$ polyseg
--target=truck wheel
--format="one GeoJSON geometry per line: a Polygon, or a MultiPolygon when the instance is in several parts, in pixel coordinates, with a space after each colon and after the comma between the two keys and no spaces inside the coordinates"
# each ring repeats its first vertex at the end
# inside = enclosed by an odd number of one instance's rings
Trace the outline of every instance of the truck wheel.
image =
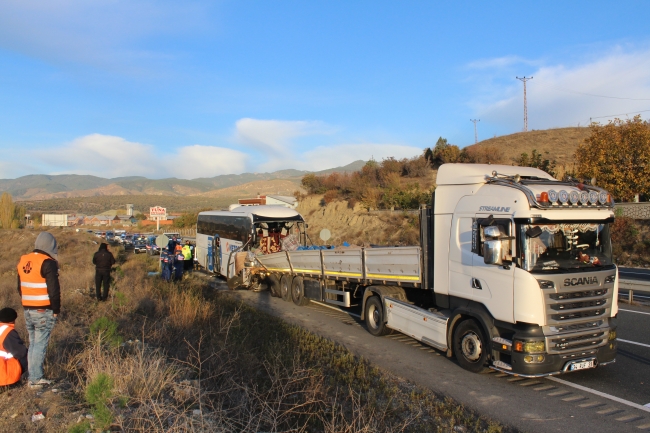
{"type": "Polygon", "coordinates": [[[288,302],[292,300],[291,293],[291,283],[292,277],[289,275],[285,274],[281,276],[280,283],[280,294],[283,300],[288,302]]]}
{"type": "Polygon", "coordinates": [[[281,297],[280,282],[280,280],[277,275],[273,274],[271,274],[267,277],[267,281],[269,286],[269,290],[271,294],[272,297],[281,297]]]}
{"type": "Polygon", "coordinates": [[[454,333],[453,342],[454,354],[460,366],[469,371],[476,373],[482,373],[490,370],[486,367],[490,350],[485,334],[476,321],[470,319],[462,322],[458,325],[454,333]]]}
{"type": "Polygon", "coordinates": [[[292,282],[291,294],[293,302],[298,306],[305,306],[309,304],[310,300],[304,296],[304,283],[302,277],[295,277],[292,282]]]}
{"type": "Polygon", "coordinates": [[[382,301],[379,296],[372,296],[367,299],[365,307],[365,320],[367,329],[372,335],[379,336],[387,335],[392,332],[386,325],[385,315],[382,301]]]}

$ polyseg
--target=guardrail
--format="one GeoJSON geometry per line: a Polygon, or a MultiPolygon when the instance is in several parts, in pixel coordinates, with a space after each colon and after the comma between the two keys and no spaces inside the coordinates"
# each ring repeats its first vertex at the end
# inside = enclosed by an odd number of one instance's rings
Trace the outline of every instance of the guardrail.
{"type": "Polygon", "coordinates": [[[619,279],[619,295],[621,289],[628,290],[628,303],[632,304],[634,296],[634,292],[639,292],[650,293],[650,281],[644,281],[623,279],[619,279]]]}

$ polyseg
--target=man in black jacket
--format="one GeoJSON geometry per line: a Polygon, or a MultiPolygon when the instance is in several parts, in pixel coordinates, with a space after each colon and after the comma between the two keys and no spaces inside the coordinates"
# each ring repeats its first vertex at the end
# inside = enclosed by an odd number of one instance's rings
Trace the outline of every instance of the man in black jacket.
{"type": "Polygon", "coordinates": [[[96,267],[95,283],[96,285],[96,296],[99,301],[106,301],[108,296],[110,281],[110,274],[112,266],[116,263],[114,256],[108,249],[108,244],[104,243],[101,243],[98,251],[94,254],[93,263],[96,267]],[[103,282],[103,295],[100,290],[103,282]]]}

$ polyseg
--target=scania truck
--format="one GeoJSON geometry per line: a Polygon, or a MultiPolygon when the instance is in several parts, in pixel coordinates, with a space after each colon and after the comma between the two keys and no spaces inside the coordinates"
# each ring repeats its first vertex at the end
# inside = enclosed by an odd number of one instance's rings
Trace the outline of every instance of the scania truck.
{"type": "MultiPolygon", "coordinates": [[[[482,372],[491,369],[527,377],[547,376],[603,366],[615,361],[618,276],[612,257],[610,226],[614,219],[612,196],[593,182],[561,181],[536,168],[474,164],[445,164],[440,167],[431,205],[420,208],[420,245],[409,247],[311,249],[307,246],[304,220],[296,211],[285,209],[279,211],[263,206],[232,210],[229,219],[237,212],[250,223],[240,224],[242,231],[237,247],[229,252],[226,266],[221,265],[229,280],[247,288],[258,288],[265,283],[284,299],[303,306],[313,300],[345,307],[361,306],[362,319],[372,335],[381,336],[394,331],[401,332],[456,358],[460,366],[472,372],[482,372]],[[285,228],[297,223],[300,247],[262,253],[252,251],[264,232],[257,221],[285,228]],[[237,254],[245,256],[238,268],[232,265],[237,254]]],[[[212,239],[220,233],[208,233],[212,239]]]]}

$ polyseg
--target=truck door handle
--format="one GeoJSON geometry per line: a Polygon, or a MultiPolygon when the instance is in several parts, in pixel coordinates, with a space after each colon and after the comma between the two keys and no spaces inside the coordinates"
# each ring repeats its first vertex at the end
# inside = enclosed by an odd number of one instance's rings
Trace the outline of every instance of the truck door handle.
{"type": "Polygon", "coordinates": [[[479,280],[475,278],[472,278],[471,281],[471,285],[473,289],[477,289],[482,290],[482,287],[479,280]]]}

